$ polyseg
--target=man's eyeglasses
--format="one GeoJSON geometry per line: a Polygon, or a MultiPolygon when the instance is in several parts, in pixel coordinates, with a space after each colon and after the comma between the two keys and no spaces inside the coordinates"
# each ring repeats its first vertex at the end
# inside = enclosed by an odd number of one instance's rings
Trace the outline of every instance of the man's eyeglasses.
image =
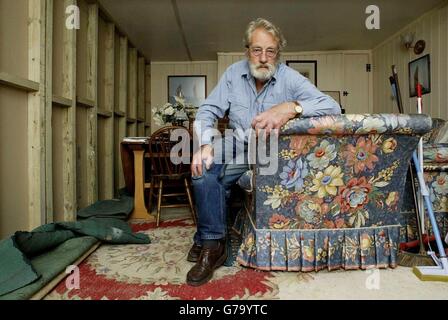
{"type": "Polygon", "coordinates": [[[249,50],[252,55],[257,57],[259,56],[265,51],[267,57],[270,58],[274,58],[278,54],[278,50],[273,48],[268,48],[264,50],[260,47],[249,47],[249,50]]]}

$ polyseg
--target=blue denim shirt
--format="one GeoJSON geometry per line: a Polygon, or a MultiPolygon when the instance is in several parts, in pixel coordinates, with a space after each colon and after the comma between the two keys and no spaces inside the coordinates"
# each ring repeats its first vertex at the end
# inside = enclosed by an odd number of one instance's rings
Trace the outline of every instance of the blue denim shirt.
{"type": "Polygon", "coordinates": [[[250,128],[252,120],[256,115],[265,111],[278,104],[289,101],[298,101],[303,108],[303,117],[315,116],[341,113],[340,106],[335,100],[319,91],[309,80],[298,72],[283,63],[279,63],[275,74],[265,85],[261,91],[257,93],[254,79],[250,72],[247,60],[243,60],[229,66],[214,89],[199,108],[194,125],[197,132],[201,132],[200,145],[211,144],[211,136],[206,129],[213,128],[217,118],[223,118],[226,112],[229,111],[229,128],[246,130],[250,128]]]}

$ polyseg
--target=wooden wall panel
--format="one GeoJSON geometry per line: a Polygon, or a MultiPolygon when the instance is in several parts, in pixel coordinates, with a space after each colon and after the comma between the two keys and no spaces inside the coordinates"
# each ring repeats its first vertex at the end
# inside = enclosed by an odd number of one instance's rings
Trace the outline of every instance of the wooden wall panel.
{"type": "MultiPolygon", "coordinates": [[[[109,97],[106,93],[106,63],[107,57],[106,52],[110,55],[110,51],[106,51],[106,46],[111,46],[110,41],[108,44],[107,32],[108,24],[104,19],[100,17],[98,21],[98,109],[106,110],[106,104],[105,100],[109,97]]],[[[112,46],[113,44],[113,37],[112,39],[112,46]]],[[[113,68],[113,62],[112,65],[113,68]]]]}
{"type": "Polygon", "coordinates": [[[145,59],[136,48],[130,50],[126,35],[117,29],[108,14],[100,14],[97,2],[88,0],[0,0],[0,43],[9,45],[0,47],[0,105],[9,107],[0,109],[0,133],[2,137],[2,150],[9,150],[0,155],[0,238],[4,237],[17,230],[29,230],[44,223],[76,220],[76,211],[98,200],[98,194],[101,199],[111,199],[119,188],[124,187],[119,144],[125,135],[144,135],[146,116],[146,72],[145,59]],[[66,7],[76,4],[80,10],[80,30],[72,30],[66,27],[66,7]]]}
{"type": "Polygon", "coordinates": [[[52,157],[53,153],[52,148],[52,113],[53,105],[52,101],[53,93],[52,87],[53,79],[53,55],[51,54],[53,51],[53,18],[54,0],[46,0],[45,35],[45,51],[44,55],[45,63],[45,110],[45,134],[44,132],[45,140],[44,139],[45,151],[44,161],[45,169],[45,199],[46,203],[45,206],[45,223],[50,223],[54,221],[53,200],[53,194],[52,157]]]}
{"type": "Polygon", "coordinates": [[[115,81],[115,72],[114,68],[115,52],[115,28],[114,24],[106,22],[100,18],[99,31],[99,85],[98,89],[99,99],[99,106],[98,110],[103,110],[109,113],[110,117],[98,117],[98,154],[97,158],[98,164],[98,200],[112,199],[114,195],[114,141],[113,114],[115,99],[114,89],[115,81]]]}
{"type": "Polygon", "coordinates": [[[391,97],[390,85],[388,79],[391,73],[391,65],[396,64],[399,77],[404,110],[405,113],[416,113],[416,98],[409,98],[409,80],[408,63],[413,60],[430,53],[431,77],[431,93],[424,95],[423,99],[424,103],[424,112],[434,117],[439,117],[444,119],[448,119],[448,98],[447,94],[448,90],[448,13],[446,1],[442,6],[437,7],[405,27],[372,50],[374,78],[374,112],[398,112],[395,101],[391,97]],[[412,49],[410,50],[405,49],[401,43],[399,36],[411,32],[415,32],[415,41],[422,39],[426,41],[426,50],[419,56],[415,55],[412,49]]]}
{"type": "Polygon", "coordinates": [[[64,193],[63,191],[66,187],[64,180],[66,176],[63,169],[64,158],[63,157],[65,147],[64,136],[64,118],[66,118],[68,114],[68,110],[57,106],[53,106],[52,115],[52,164],[53,162],[52,171],[52,186],[54,191],[53,198],[53,208],[54,212],[53,219],[55,221],[65,221],[65,212],[66,212],[64,200],[64,193]]]}
{"type": "Polygon", "coordinates": [[[0,45],[0,72],[4,72],[21,77],[22,78],[28,79],[28,18],[29,10],[28,6],[29,0],[0,0],[0,45]]]}
{"type": "Polygon", "coordinates": [[[0,240],[10,236],[15,230],[29,230],[28,204],[29,198],[27,193],[29,180],[27,171],[28,163],[27,130],[27,108],[28,100],[27,93],[14,89],[0,86],[0,150],[8,152],[0,152],[0,240]]]}
{"type": "Polygon", "coordinates": [[[127,117],[131,119],[136,120],[137,116],[137,100],[138,96],[137,87],[138,89],[137,82],[138,78],[137,69],[137,50],[134,48],[129,48],[128,55],[128,89],[127,98],[128,96],[127,103],[127,117]]]}
{"type": "Polygon", "coordinates": [[[127,112],[127,107],[128,99],[127,95],[128,85],[128,41],[126,37],[120,35],[119,40],[119,72],[117,80],[119,85],[117,86],[118,92],[118,111],[125,113],[127,112]]]}
{"type": "Polygon", "coordinates": [[[145,70],[145,58],[143,57],[139,57],[138,60],[138,89],[137,110],[137,120],[143,122],[145,122],[145,70]]]}
{"type": "Polygon", "coordinates": [[[46,101],[45,96],[46,92],[45,88],[46,80],[45,57],[46,5],[46,1],[42,0],[37,0],[33,1],[29,1],[28,12],[28,74],[26,78],[39,83],[39,91],[28,93],[27,128],[28,164],[28,178],[29,176],[28,188],[29,204],[28,202],[29,230],[33,229],[46,222],[46,215],[45,158],[46,154],[45,149],[45,125],[46,101]]]}
{"type": "Polygon", "coordinates": [[[118,195],[118,190],[125,186],[121,160],[120,151],[120,143],[127,134],[127,122],[126,118],[128,99],[128,40],[125,36],[117,35],[115,37],[116,54],[115,63],[115,88],[116,96],[115,94],[114,127],[114,179],[115,195],[118,195]]]}
{"type": "Polygon", "coordinates": [[[76,108],[76,178],[77,210],[81,209],[85,207],[89,204],[88,196],[87,181],[87,147],[86,149],[87,141],[87,115],[88,109],[78,105],[76,108]]]}
{"type": "Polygon", "coordinates": [[[126,118],[117,116],[114,119],[114,163],[115,171],[114,177],[115,195],[118,195],[118,190],[124,187],[125,185],[122,166],[120,151],[120,143],[126,135],[126,118]]]}
{"type": "Polygon", "coordinates": [[[98,197],[97,172],[97,132],[98,88],[98,8],[98,4],[88,4],[88,11],[87,36],[87,78],[86,89],[87,99],[93,102],[92,107],[87,109],[86,130],[87,139],[86,143],[87,169],[87,204],[90,205],[97,201],[98,197]]]}
{"type": "Polygon", "coordinates": [[[110,123],[113,123],[113,118],[104,118],[100,117],[98,120],[98,199],[101,200],[112,199],[114,195],[113,184],[113,130],[109,130],[111,129],[110,123]],[[112,143],[112,147],[108,146],[112,143]]]}
{"type": "Polygon", "coordinates": [[[87,83],[88,55],[88,41],[87,37],[88,31],[88,18],[89,14],[87,1],[83,0],[77,0],[77,4],[80,10],[80,28],[77,32],[77,57],[76,79],[77,85],[76,87],[77,91],[77,97],[83,99],[87,99],[87,83]]]}
{"type": "MultiPolygon", "coordinates": [[[[56,218],[61,221],[72,221],[76,220],[77,199],[76,190],[76,68],[77,64],[76,55],[77,50],[76,45],[76,41],[77,33],[75,29],[71,30],[63,27],[63,32],[62,43],[55,43],[54,46],[61,46],[62,60],[62,69],[60,69],[62,76],[62,90],[61,94],[63,98],[68,99],[69,106],[63,109],[61,117],[62,122],[61,126],[62,130],[62,150],[53,150],[53,164],[57,163],[62,165],[62,188],[52,189],[61,191],[54,193],[54,197],[62,197],[63,209],[61,213],[56,213],[56,218]],[[54,154],[58,151],[62,153],[60,162],[55,162],[59,158],[54,154]]],[[[65,0],[61,9],[61,11],[57,11],[65,17],[65,7],[74,4],[75,0],[65,0]]],[[[57,169],[53,167],[53,177],[57,173],[57,169]]],[[[56,1],[54,6],[63,4],[56,1]]],[[[61,26],[54,25],[54,30],[61,26]]],[[[55,208],[58,201],[54,200],[55,208]]]]}
{"type": "Polygon", "coordinates": [[[62,69],[63,71],[64,61],[64,34],[68,31],[65,27],[65,8],[64,1],[53,1],[53,30],[52,63],[52,76],[53,80],[52,83],[53,95],[61,97],[63,96],[63,90],[62,86],[64,82],[62,69]]]}
{"type": "Polygon", "coordinates": [[[145,67],[145,134],[146,136],[150,136],[151,132],[151,119],[152,115],[151,102],[151,66],[152,65],[148,64],[145,67]]]}
{"type": "Polygon", "coordinates": [[[120,36],[117,30],[115,30],[114,35],[114,77],[116,84],[114,87],[114,110],[119,111],[119,98],[120,92],[119,88],[120,74],[121,62],[120,64],[121,59],[120,57],[121,53],[120,36]]]}

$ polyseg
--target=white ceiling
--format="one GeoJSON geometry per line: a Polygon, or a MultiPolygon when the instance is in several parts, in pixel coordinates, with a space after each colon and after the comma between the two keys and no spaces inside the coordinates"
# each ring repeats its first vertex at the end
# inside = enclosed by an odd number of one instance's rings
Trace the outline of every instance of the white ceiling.
{"type": "Polygon", "coordinates": [[[243,50],[242,43],[243,34],[248,22],[258,17],[263,17],[278,25],[282,30],[288,42],[287,51],[342,50],[371,49],[408,24],[443,1],[437,0],[297,0],[152,0],[99,0],[102,7],[129,37],[132,43],[140,49],[147,59],[154,61],[193,61],[216,60],[216,52],[239,52],[243,50]],[[376,4],[380,9],[380,30],[366,30],[365,21],[368,15],[364,12],[369,4],[376,4]]]}

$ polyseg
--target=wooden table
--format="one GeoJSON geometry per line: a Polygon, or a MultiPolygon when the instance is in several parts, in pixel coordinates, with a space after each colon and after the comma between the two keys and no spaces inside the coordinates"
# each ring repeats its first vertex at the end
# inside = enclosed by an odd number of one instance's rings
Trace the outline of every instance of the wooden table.
{"type": "Polygon", "coordinates": [[[145,172],[144,157],[145,153],[149,152],[149,138],[141,138],[137,139],[126,139],[121,142],[121,154],[124,178],[126,187],[129,192],[134,195],[134,208],[129,219],[134,219],[150,221],[150,222],[155,221],[155,217],[151,215],[146,208],[144,195],[145,185],[145,172]]]}

